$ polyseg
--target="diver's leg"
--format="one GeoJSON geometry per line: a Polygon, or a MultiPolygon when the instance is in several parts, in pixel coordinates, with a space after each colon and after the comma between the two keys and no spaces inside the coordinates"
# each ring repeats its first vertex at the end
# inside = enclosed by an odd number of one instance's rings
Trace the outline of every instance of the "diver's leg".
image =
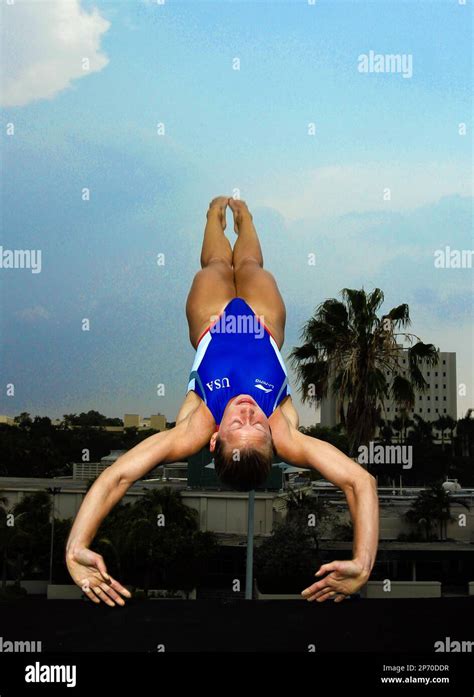
{"type": "Polygon", "coordinates": [[[263,268],[263,257],[257,233],[254,225],[252,216],[244,202],[230,198],[229,203],[234,215],[234,229],[238,236],[233,252],[234,277],[237,296],[243,298],[255,312],[261,318],[272,334],[279,348],[283,345],[286,319],[286,308],[274,277],[270,272],[263,268]]]}
{"type": "Polygon", "coordinates": [[[196,348],[199,337],[228,303],[236,294],[232,264],[232,248],[224,233],[226,225],[225,218],[225,211],[227,204],[227,197],[218,197],[211,202],[208,210],[201,255],[201,269],[195,276],[189,292],[186,304],[186,314],[188,322],[190,342],[196,348]]]}

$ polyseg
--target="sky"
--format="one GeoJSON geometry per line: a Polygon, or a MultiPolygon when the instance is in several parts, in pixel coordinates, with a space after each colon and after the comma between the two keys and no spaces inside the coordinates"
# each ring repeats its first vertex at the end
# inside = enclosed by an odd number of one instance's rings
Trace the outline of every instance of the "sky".
{"type": "MultiPolygon", "coordinates": [[[[302,328],[320,302],[340,295],[342,288],[381,288],[385,295],[384,311],[402,303],[409,303],[413,332],[424,341],[457,354],[458,418],[473,406],[473,268],[438,268],[433,261],[437,250],[472,250],[472,8],[455,0],[351,0],[215,2],[48,0],[19,0],[2,6],[1,249],[41,250],[41,268],[0,268],[1,393],[0,413],[13,416],[22,412],[53,417],[95,409],[109,416],[164,414],[172,422],[184,397],[195,349],[189,343],[184,306],[199,259],[207,206],[216,195],[233,195],[246,200],[261,240],[265,264],[276,277],[288,308],[284,359],[299,342],[302,328]],[[384,57],[398,55],[398,64],[384,57]]],[[[289,372],[302,426],[316,422],[316,412],[300,404],[294,374],[289,372]]],[[[232,218],[229,210],[226,233],[233,242],[232,218]]]]}

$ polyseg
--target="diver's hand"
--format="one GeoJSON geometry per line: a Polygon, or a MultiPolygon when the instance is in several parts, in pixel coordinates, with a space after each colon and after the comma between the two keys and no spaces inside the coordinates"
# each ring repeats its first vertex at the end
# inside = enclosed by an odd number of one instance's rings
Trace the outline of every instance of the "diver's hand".
{"type": "Polygon", "coordinates": [[[108,573],[102,556],[83,546],[66,556],[66,562],[68,570],[73,580],[94,603],[99,604],[101,600],[108,605],[113,607],[117,604],[123,606],[125,603],[122,597],[131,598],[131,593],[117,581],[111,577],[108,573]]]}
{"type": "Polygon", "coordinates": [[[306,600],[311,601],[315,600],[321,602],[331,598],[336,602],[340,602],[352,594],[356,593],[368,580],[369,574],[356,559],[351,560],[337,561],[322,565],[315,576],[319,576],[324,573],[328,574],[323,579],[318,581],[304,590],[301,594],[306,600]]]}

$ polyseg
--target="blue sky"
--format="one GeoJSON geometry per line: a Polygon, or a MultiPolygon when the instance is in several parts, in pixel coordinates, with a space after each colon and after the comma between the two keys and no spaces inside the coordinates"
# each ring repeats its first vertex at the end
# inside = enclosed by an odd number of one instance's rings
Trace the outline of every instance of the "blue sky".
{"type": "MultiPolygon", "coordinates": [[[[164,413],[172,421],[183,397],[194,352],[188,341],[184,310],[187,291],[197,269],[206,209],[214,195],[239,193],[252,210],[268,267],[276,275],[287,305],[288,321],[284,357],[298,341],[300,329],[320,301],[337,295],[343,287],[383,288],[387,308],[408,301],[416,335],[458,355],[458,382],[467,385],[467,395],[458,400],[459,417],[473,404],[472,269],[435,269],[432,256],[438,248],[472,249],[472,16],[470,7],[450,0],[401,2],[233,2],[77,2],[18,2],[1,10],[8,38],[3,48],[3,125],[14,123],[14,136],[2,135],[2,246],[7,249],[42,249],[42,272],[36,275],[25,269],[0,269],[2,352],[2,383],[15,383],[15,397],[0,397],[0,413],[14,415],[23,411],[52,417],[96,408],[107,415],[164,413]],[[414,75],[358,72],[358,57],[371,51],[381,54],[411,55],[414,75]],[[166,266],[156,267],[156,254],[165,253],[166,266]],[[156,397],[156,384],[165,383],[166,396],[156,397]],[[90,202],[80,198],[83,187],[91,189],[90,202]],[[309,253],[316,253],[316,267],[306,264],[309,253]],[[81,331],[82,318],[91,320],[89,332],[81,331]],[[157,123],[165,123],[165,136],[156,135],[157,123]],[[459,135],[459,123],[467,123],[467,135],[459,135]],[[79,67],[85,55],[92,69],[79,67]],[[382,198],[387,187],[392,199],[382,198]],[[307,135],[310,122],[316,134],[307,135]]],[[[314,423],[315,413],[302,408],[302,424],[314,423]]],[[[234,237],[229,212],[227,234],[234,237]]]]}

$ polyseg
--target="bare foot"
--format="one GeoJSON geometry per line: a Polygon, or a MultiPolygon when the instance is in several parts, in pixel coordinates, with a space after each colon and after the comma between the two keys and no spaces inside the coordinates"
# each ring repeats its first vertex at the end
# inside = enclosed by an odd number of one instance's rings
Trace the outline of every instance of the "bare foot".
{"type": "Polygon", "coordinates": [[[219,196],[210,201],[209,208],[207,214],[208,218],[211,211],[216,211],[222,224],[223,230],[225,230],[226,226],[226,209],[229,201],[229,197],[225,196],[219,196]]]}
{"type": "Polygon", "coordinates": [[[228,199],[230,207],[233,213],[234,219],[234,230],[238,235],[240,225],[242,220],[244,216],[249,216],[252,221],[252,216],[249,210],[245,201],[238,199],[230,198],[228,199]]]}

